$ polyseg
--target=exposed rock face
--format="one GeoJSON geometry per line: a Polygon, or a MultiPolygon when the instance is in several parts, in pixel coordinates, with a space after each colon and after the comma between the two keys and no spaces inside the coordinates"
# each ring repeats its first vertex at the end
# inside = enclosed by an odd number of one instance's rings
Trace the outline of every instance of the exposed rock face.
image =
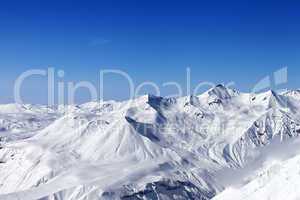
{"type": "Polygon", "coordinates": [[[128,195],[126,195],[121,197],[122,200],[136,200],[149,199],[153,200],[164,199],[168,200],[177,199],[177,200],[192,199],[207,200],[212,198],[215,194],[216,193],[212,192],[202,191],[193,184],[189,182],[174,181],[166,180],[167,181],[162,181],[158,182],[150,183],[147,184],[144,190],[128,195]]]}

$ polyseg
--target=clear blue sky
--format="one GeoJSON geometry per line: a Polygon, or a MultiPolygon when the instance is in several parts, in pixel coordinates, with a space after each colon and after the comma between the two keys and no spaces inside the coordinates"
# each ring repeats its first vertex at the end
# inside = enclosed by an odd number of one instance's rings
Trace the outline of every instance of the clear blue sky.
{"type": "MultiPolygon", "coordinates": [[[[202,81],[210,81],[216,83],[226,83],[234,80],[237,89],[248,92],[258,80],[284,66],[288,66],[288,88],[300,88],[300,1],[295,0],[285,1],[268,1],[262,0],[240,1],[146,1],[45,1],[1,1],[0,8],[0,103],[12,102],[13,87],[16,77],[27,69],[45,69],[49,66],[64,70],[65,74],[64,81],[80,81],[87,80],[97,84],[99,79],[98,70],[110,68],[125,70],[137,84],[146,81],[152,81],[160,84],[166,81],[176,81],[185,85],[185,68],[190,66],[192,73],[192,86],[202,81]]],[[[30,103],[46,103],[46,79],[37,77],[29,79],[23,86],[23,95],[25,100],[30,103]]],[[[126,82],[115,77],[107,78],[106,99],[123,99],[127,97],[126,82]]],[[[86,92],[82,89],[77,96],[78,102],[84,102],[88,96],[86,92]]],[[[163,89],[164,94],[171,93],[167,89],[163,89]]]]}

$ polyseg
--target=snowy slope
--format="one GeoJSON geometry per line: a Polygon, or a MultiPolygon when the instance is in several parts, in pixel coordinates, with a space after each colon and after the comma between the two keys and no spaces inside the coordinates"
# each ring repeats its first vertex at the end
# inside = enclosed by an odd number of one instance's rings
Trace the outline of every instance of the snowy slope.
{"type": "MultiPolygon", "coordinates": [[[[57,199],[61,200],[82,199],[213,199],[224,199],[241,194],[233,199],[243,199],[259,197],[273,197],[272,187],[277,191],[281,180],[297,186],[297,178],[291,178],[293,173],[290,169],[297,170],[300,166],[297,151],[284,158],[286,162],[278,161],[274,165],[277,170],[273,171],[273,162],[262,162],[269,154],[266,149],[273,147],[276,141],[280,147],[279,154],[288,150],[289,141],[296,141],[300,131],[300,101],[297,90],[281,94],[271,91],[258,94],[246,94],[218,85],[201,95],[177,98],[166,98],[150,95],[123,102],[91,102],[80,105],[59,106],[58,108],[49,108],[45,106],[21,105],[12,104],[0,106],[0,199],[57,199]],[[242,172],[242,176],[233,182],[227,174],[242,172]],[[250,169],[253,163],[257,164],[257,168],[250,169]],[[233,189],[237,181],[239,183],[238,188],[233,189]]],[[[298,192],[292,188],[282,188],[282,194],[290,191],[291,199],[298,196],[298,192]]]]}
{"type": "Polygon", "coordinates": [[[216,196],[213,200],[240,199],[273,199],[277,200],[285,199],[296,200],[300,198],[299,188],[300,184],[299,180],[300,176],[300,148],[299,150],[300,140],[296,138],[296,140],[280,143],[277,141],[259,150],[259,155],[255,161],[249,163],[248,166],[236,171],[226,171],[227,174],[235,175],[239,177],[238,181],[233,182],[221,193],[216,196]]]}

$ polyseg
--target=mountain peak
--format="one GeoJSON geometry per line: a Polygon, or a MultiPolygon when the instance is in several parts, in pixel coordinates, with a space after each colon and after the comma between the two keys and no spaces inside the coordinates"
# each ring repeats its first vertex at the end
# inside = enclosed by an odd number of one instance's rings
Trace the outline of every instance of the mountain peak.
{"type": "Polygon", "coordinates": [[[237,96],[238,92],[236,90],[228,88],[222,84],[218,84],[213,88],[208,91],[208,95],[212,98],[217,101],[221,101],[230,99],[235,96],[237,96]]]}
{"type": "Polygon", "coordinates": [[[284,96],[291,97],[298,100],[300,99],[300,89],[295,89],[297,90],[289,90],[283,93],[282,95],[284,96]]]}

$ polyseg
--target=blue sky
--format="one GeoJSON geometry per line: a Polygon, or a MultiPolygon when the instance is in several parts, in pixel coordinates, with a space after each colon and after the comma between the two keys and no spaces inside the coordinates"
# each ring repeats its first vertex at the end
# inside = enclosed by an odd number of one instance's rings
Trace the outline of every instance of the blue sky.
{"type": "MultiPolygon", "coordinates": [[[[90,81],[97,86],[99,81],[99,70],[111,68],[123,70],[131,76],[136,84],[146,81],[153,81],[159,85],[167,81],[176,81],[183,85],[185,84],[185,68],[190,67],[192,74],[192,86],[203,81],[208,81],[216,83],[227,83],[234,80],[237,89],[248,92],[258,80],[284,66],[288,66],[288,82],[285,86],[289,88],[300,88],[299,76],[300,72],[300,2],[295,0],[287,1],[267,1],[261,0],[241,1],[106,1],[34,1],[2,1],[0,7],[0,71],[1,76],[0,85],[0,103],[13,102],[13,88],[15,79],[24,71],[30,69],[45,69],[49,66],[66,71],[63,81],[90,81]]],[[[46,81],[44,77],[32,77],[24,83],[22,93],[25,101],[29,103],[46,103],[46,81]]],[[[112,76],[106,79],[105,99],[127,99],[126,81],[112,76]]],[[[80,103],[88,99],[88,93],[84,90],[79,90],[76,100],[80,103]]],[[[162,88],[163,95],[167,95],[172,92],[170,88],[162,88]]],[[[152,92],[152,88],[145,88],[145,93],[152,92]]]]}

